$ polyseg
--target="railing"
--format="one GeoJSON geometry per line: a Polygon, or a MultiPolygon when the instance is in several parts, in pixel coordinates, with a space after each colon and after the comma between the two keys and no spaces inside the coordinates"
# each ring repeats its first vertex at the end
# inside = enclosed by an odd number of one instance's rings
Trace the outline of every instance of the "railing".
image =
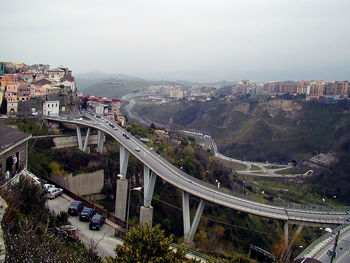
{"type": "Polygon", "coordinates": [[[108,219],[110,220],[121,227],[120,231],[125,232],[126,225],[126,221],[123,220],[117,217],[113,214],[100,207],[94,203],[89,201],[78,195],[74,193],[63,187],[62,188],[64,189],[64,193],[70,197],[74,199],[79,201],[83,201],[85,206],[96,209],[96,212],[104,216],[108,219]]]}
{"type": "Polygon", "coordinates": [[[171,243],[171,247],[175,248],[179,248],[183,249],[186,253],[192,255],[198,260],[204,259],[202,260],[207,261],[217,263],[221,263],[225,262],[204,254],[199,252],[195,250],[182,245],[177,244],[173,243],[172,245],[171,243]]]}
{"type": "MultiPolygon", "coordinates": [[[[60,186],[64,191],[65,194],[74,199],[79,201],[83,201],[85,206],[96,209],[96,212],[104,216],[111,221],[116,224],[120,226],[120,230],[119,228],[118,231],[125,233],[126,223],[127,222],[117,217],[113,214],[100,207],[94,203],[93,203],[74,193],[64,187],[60,186]]],[[[32,178],[37,177],[29,171],[27,169],[26,173],[28,173],[32,178]]],[[[50,178],[43,176],[47,180],[51,182],[50,178]]]]}
{"type": "Polygon", "coordinates": [[[335,239],[335,235],[334,234],[340,231],[340,235],[350,230],[350,225],[348,224],[344,224],[339,226],[332,231],[332,233],[328,233],[322,236],[308,246],[303,252],[298,255],[296,259],[300,258],[304,258],[305,256],[309,257],[313,257],[323,249],[335,239]]]}
{"type": "MultiPolygon", "coordinates": [[[[154,156],[161,160],[165,164],[175,173],[198,185],[198,186],[213,190],[213,193],[220,191],[220,194],[225,194],[230,197],[235,197],[243,201],[251,202],[258,206],[262,207],[279,208],[282,210],[301,212],[311,214],[324,214],[326,213],[336,215],[346,215],[350,213],[350,206],[329,206],[309,205],[305,205],[293,203],[286,203],[279,201],[266,201],[266,203],[261,203],[262,200],[258,198],[231,191],[225,191],[219,190],[216,186],[200,180],[189,175],[180,170],[165,159],[162,156],[154,154],[154,156]]],[[[339,220],[324,220],[323,224],[324,223],[331,223],[340,224],[346,220],[340,217],[339,220]]],[[[305,221],[300,217],[292,217],[289,219],[305,221]]],[[[77,121],[75,120],[71,120],[72,122],[77,121]]],[[[213,144],[214,148],[217,145],[213,144]]]]}

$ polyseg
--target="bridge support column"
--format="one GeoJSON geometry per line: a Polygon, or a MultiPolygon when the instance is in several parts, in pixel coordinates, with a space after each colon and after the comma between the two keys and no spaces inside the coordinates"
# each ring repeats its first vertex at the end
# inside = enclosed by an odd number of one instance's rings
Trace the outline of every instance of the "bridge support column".
{"type": "Polygon", "coordinates": [[[124,178],[122,179],[117,180],[117,189],[116,196],[115,211],[115,215],[119,218],[123,220],[126,220],[127,199],[128,193],[128,180],[124,178]]]}
{"type": "Polygon", "coordinates": [[[291,248],[295,241],[297,239],[301,232],[303,228],[303,224],[299,225],[289,245],[286,252],[286,258],[289,262],[289,259],[291,255],[291,248]]]}
{"type": "Polygon", "coordinates": [[[286,221],[284,225],[284,229],[285,245],[285,250],[287,249],[288,245],[289,236],[288,229],[288,221],[286,221]]]}
{"type": "Polygon", "coordinates": [[[83,150],[82,141],[82,139],[80,127],[78,124],[76,127],[77,134],[78,146],[80,150],[83,150]]]}
{"type": "Polygon", "coordinates": [[[200,218],[204,209],[205,203],[205,202],[202,198],[197,208],[195,216],[191,226],[190,219],[189,198],[189,194],[183,191],[182,190],[182,194],[183,214],[184,234],[184,238],[186,243],[190,243],[192,242],[199,223],[200,218]]]}
{"type": "Polygon", "coordinates": [[[88,143],[90,132],[90,128],[88,128],[87,133],[85,138],[85,142],[83,148],[83,152],[86,152],[87,150],[88,143]]]}
{"type": "Polygon", "coordinates": [[[127,169],[129,157],[129,151],[122,145],[120,145],[120,172],[121,178],[125,178],[126,176],[127,169]]]}
{"type": "Polygon", "coordinates": [[[154,190],[154,188],[156,180],[156,174],[151,171],[150,170],[145,164],[144,166],[144,206],[140,206],[140,225],[144,225],[148,222],[150,225],[150,227],[152,227],[153,215],[153,208],[151,205],[152,198],[154,190]]]}
{"type": "Polygon", "coordinates": [[[126,218],[127,200],[128,192],[128,181],[126,178],[127,167],[128,165],[129,153],[127,149],[124,146],[120,145],[120,174],[117,176],[121,178],[122,179],[118,179],[117,182],[115,210],[115,215],[119,218],[123,220],[127,219],[126,218]]]}
{"type": "Polygon", "coordinates": [[[103,147],[105,136],[104,132],[99,130],[98,131],[98,150],[101,154],[103,151],[103,147]]]}

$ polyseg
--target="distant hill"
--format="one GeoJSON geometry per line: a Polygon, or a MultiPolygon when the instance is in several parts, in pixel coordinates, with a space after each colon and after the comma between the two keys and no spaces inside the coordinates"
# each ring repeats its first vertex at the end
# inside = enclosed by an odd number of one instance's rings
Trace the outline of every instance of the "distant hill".
{"type": "Polygon", "coordinates": [[[137,104],[134,109],[142,116],[159,123],[170,123],[175,127],[180,127],[190,129],[196,129],[209,132],[216,140],[220,151],[230,156],[247,160],[288,162],[293,159],[307,159],[317,152],[338,151],[344,143],[350,143],[350,101],[342,101],[332,104],[327,103],[284,100],[238,100],[230,103],[216,100],[203,103],[197,102],[179,102],[156,105],[143,105],[137,104]]]}
{"type": "Polygon", "coordinates": [[[134,90],[144,89],[149,87],[153,85],[179,85],[186,89],[191,87],[195,85],[202,86],[212,85],[215,86],[222,86],[231,85],[236,82],[230,82],[224,81],[208,83],[200,83],[180,80],[176,81],[147,80],[133,76],[122,74],[114,74],[106,73],[98,71],[91,71],[93,72],[75,74],[78,90],[85,94],[107,97],[120,97],[127,94],[132,92],[134,90]]]}
{"type": "Polygon", "coordinates": [[[114,79],[124,80],[137,79],[141,80],[142,79],[133,76],[122,74],[113,74],[97,71],[91,71],[93,72],[75,74],[75,77],[78,79],[95,80],[114,79]]]}

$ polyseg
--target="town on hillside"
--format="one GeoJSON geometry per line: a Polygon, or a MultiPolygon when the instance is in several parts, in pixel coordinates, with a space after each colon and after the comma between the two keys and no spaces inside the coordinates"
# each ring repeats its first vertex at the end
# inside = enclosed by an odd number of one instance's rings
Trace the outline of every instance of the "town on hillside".
{"type": "Polygon", "coordinates": [[[42,64],[27,65],[20,62],[0,62],[0,114],[4,118],[15,116],[22,117],[45,115],[43,116],[56,116],[62,114],[78,113],[82,110],[80,106],[82,101],[85,109],[89,108],[94,110],[96,114],[106,114],[108,117],[124,124],[125,120],[120,113],[120,100],[115,98],[111,99],[91,96],[77,96],[77,90],[76,83],[71,70],[67,67],[60,66],[56,68],[52,68],[48,65],[42,64]]]}
{"type": "Polygon", "coordinates": [[[288,95],[295,97],[296,96],[301,96],[307,100],[314,100],[325,99],[328,101],[335,101],[341,99],[345,99],[349,98],[349,81],[340,81],[336,80],[332,81],[320,80],[284,81],[262,82],[256,82],[252,80],[242,80],[233,84],[227,85],[192,85],[189,89],[185,89],[180,85],[159,85],[151,86],[148,91],[163,98],[160,102],[158,98],[154,98],[156,103],[163,103],[172,100],[179,100],[184,99],[188,101],[193,101],[204,102],[209,101],[214,97],[220,95],[220,99],[229,101],[242,96],[246,96],[254,98],[263,96],[273,98],[288,95]],[[219,91],[220,89],[226,92],[219,91]]]}

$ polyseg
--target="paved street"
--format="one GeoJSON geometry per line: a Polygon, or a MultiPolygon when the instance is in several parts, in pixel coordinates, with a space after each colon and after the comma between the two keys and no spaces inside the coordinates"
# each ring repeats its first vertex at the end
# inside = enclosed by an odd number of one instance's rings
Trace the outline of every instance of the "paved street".
{"type": "MultiPolygon", "coordinates": [[[[340,237],[336,250],[336,256],[333,262],[338,263],[349,263],[350,261],[350,231],[348,231],[344,234],[345,235],[340,237]]],[[[330,258],[327,254],[327,251],[332,250],[334,243],[334,238],[332,242],[331,242],[322,250],[315,256],[313,257],[316,259],[326,263],[330,262],[330,258]]]]}
{"type": "MultiPolygon", "coordinates": [[[[89,222],[81,222],[78,217],[70,216],[68,221],[73,225],[77,227],[79,231],[80,238],[86,245],[88,248],[91,244],[95,244],[98,242],[96,249],[101,256],[114,256],[114,249],[118,244],[122,244],[121,240],[114,237],[114,228],[105,223],[100,231],[93,231],[89,229],[89,222]]],[[[61,196],[47,202],[48,207],[55,213],[58,214],[62,211],[68,211],[68,206],[69,208],[70,203],[67,199],[61,196]]]]}
{"type": "MultiPolygon", "coordinates": [[[[208,137],[204,137],[200,135],[196,135],[188,131],[180,131],[185,134],[193,137],[197,137],[205,141],[208,147],[213,149],[215,153],[215,156],[224,160],[233,162],[244,165],[246,169],[236,172],[243,175],[252,176],[268,177],[283,178],[292,178],[297,177],[304,176],[304,174],[281,174],[275,173],[292,167],[288,165],[277,165],[281,168],[276,168],[272,169],[268,168],[268,163],[256,162],[244,161],[229,157],[226,156],[220,153],[214,140],[208,137]],[[261,169],[256,170],[252,170],[252,166],[255,166],[261,169]]],[[[122,96],[122,100],[129,102],[124,107],[124,109],[129,117],[129,118],[137,121],[148,126],[153,122],[155,124],[159,127],[170,129],[167,126],[150,120],[141,118],[136,112],[132,111],[132,109],[136,103],[134,99],[137,97],[154,96],[154,94],[146,94],[135,93],[122,96]]]]}
{"type": "Polygon", "coordinates": [[[63,122],[85,125],[103,131],[111,136],[127,149],[127,151],[142,162],[153,171],[156,175],[180,189],[188,193],[195,195],[200,198],[223,206],[253,214],[266,217],[278,219],[317,223],[338,224],[344,223],[346,219],[340,216],[347,213],[347,207],[341,209],[338,207],[310,207],[292,204],[293,205],[274,206],[256,202],[243,198],[239,193],[225,192],[213,185],[200,180],[184,172],[170,163],[157,153],[151,150],[145,145],[129,133],[117,125],[111,125],[110,120],[100,117],[98,118],[92,115],[87,115],[90,120],[56,117],[45,117],[48,119],[63,122]]]}

